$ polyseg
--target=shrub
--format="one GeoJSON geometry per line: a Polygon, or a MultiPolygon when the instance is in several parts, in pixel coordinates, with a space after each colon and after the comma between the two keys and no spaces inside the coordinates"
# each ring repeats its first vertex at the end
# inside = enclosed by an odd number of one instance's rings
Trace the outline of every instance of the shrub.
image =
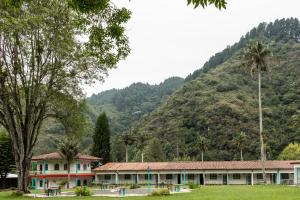
{"type": "Polygon", "coordinates": [[[64,180],[60,182],[59,185],[60,188],[63,188],[67,185],[68,181],[66,180],[64,180]]]}
{"type": "Polygon", "coordinates": [[[135,189],[140,188],[140,186],[136,184],[131,184],[133,185],[130,185],[129,189],[135,189]]]}
{"type": "Polygon", "coordinates": [[[217,92],[225,92],[235,90],[239,89],[238,88],[238,86],[232,83],[227,83],[229,84],[219,84],[216,88],[217,92]]]}
{"type": "Polygon", "coordinates": [[[14,197],[18,197],[23,196],[24,193],[21,191],[16,191],[12,192],[11,196],[14,197]]]}
{"type": "Polygon", "coordinates": [[[151,192],[150,196],[166,196],[170,195],[170,191],[167,189],[164,189],[160,190],[155,190],[151,192]]]}
{"type": "Polygon", "coordinates": [[[77,196],[91,196],[92,194],[92,193],[89,188],[88,188],[84,186],[85,187],[77,187],[75,190],[76,197],[77,196]]]}
{"type": "Polygon", "coordinates": [[[189,190],[190,189],[195,189],[199,187],[199,185],[194,183],[188,183],[189,190]]]}

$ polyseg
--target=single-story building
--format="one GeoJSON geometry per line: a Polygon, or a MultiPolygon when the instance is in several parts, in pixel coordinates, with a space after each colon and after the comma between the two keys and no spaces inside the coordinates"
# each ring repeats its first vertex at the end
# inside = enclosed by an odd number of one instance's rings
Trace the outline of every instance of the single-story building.
{"type": "Polygon", "coordinates": [[[295,161],[297,162],[292,162],[292,163],[294,166],[294,183],[295,185],[299,185],[300,183],[300,161],[295,161]]]}
{"type": "MultiPolygon", "coordinates": [[[[202,185],[219,185],[236,184],[240,185],[245,184],[251,185],[263,183],[262,165],[260,161],[206,161],[202,162],[191,161],[183,162],[149,162],[141,163],[137,162],[125,163],[108,163],[93,170],[95,174],[95,182],[99,184],[105,183],[108,184],[145,184],[158,185],[163,183],[166,184],[179,184],[196,183],[202,185]]],[[[265,165],[267,184],[297,184],[300,180],[300,162],[292,161],[266,161],[265,165]],[[295,180],[293,174],[297,174],[295,180]]]]}
{"type": "MultiPolygon", "coordinates": [[[[34,186],[37,189],[45,189],[51,187],[58,187],[62,182],[66,182],[68,177],[68,166],[67,161],[64,155],[60,152],[55,152],[53,153],[40,155],[32,157],[32,169],[29,177],[31,180],[33,188],[34,186]]],[[[71,188],[77,186],[85,185],[89,185],[93,180],[95,175],[91,170],[91,163],[96,162],[101,160],[101,158],[96,157],[80,153],[75,156],[74,160],[70,166],[70,181],[69,185],[71,188]]]]}

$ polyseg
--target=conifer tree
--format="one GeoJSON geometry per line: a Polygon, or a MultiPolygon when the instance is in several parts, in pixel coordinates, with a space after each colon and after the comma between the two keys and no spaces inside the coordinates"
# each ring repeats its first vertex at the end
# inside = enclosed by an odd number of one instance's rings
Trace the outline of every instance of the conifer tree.
{"type": "Polygon", "coordinates": [[[100,114],[97,120],[95,125],[95,129],[93,137],[93,142],[92,155],[103,159],[102,162],[103,164],[108,162],[111,161],[110,153],[111,149],[110,142],[110,132],[108,119],[105,113],[103,112],[104,113],[100,114]]]}

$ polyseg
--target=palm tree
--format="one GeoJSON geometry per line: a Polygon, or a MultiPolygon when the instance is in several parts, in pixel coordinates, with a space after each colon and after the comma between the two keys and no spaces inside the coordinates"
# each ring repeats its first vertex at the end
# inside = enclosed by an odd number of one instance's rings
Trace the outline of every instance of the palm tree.
{"type": "Polygon", "coordinates": [[[137,144],[138,150],[139,148],[141,152],[142,162],[144,162],[144,150],[147,143],[150,138],[149,134],[148,134],[144,132],[143,132],[139,134],[138,133],[137,140],[137,144]]]}
{"type": "Polygon", "coordinates": [[[128,146],[132,145],[133,144],[135,140],[134,136],[130,133],[124,133],[126,134],[122,134],[121,137],[121,141],[125,144],[126,158],[126,162],[128,162],[128,146]]]}
{"type": "Polygon", "coordinates": [[[264,182],[266,182],[265,163],[265,154],[264,145],[263,132],[262,113],[261,92],[261,73],[264,72],[270,72],[269,67],[273,60],[274,61],[272,53],[268,46],[267,46],[260,41],[256,41],[248,44],[245,50],[243,55],[244,65],[250,68],[251,75],[253,78],[254,73],[257,73],[258,79],[258,89],[259,111],[259,131],[260,143],[261,161],[263,174],[264,182]]]}
{"type": "Polygon", "coordinates": [[[204,160],[204,152],[208,150],[208,146],[207,143],[208,143],[207,139],[203,136],[198,136],[196,140],[196,143],[197,149],[201,151],[201,159],[203,163],[204,160]]]}
{"type": "Polygon", "coordinates": [[[247,142],[247,137],[245,133],[245,131],[244,133],[243,131],[239,133],[233,140],[234,145],[239,149],[240,153],[240,160],[243,161],[243,149],[244,149],[247,142]]]}
{"type": "Polygon", "coordinates": [[[63,154],[67,161],[68,180],[67,184],[67,188],[69,188],[70,178],[70,166],[72,162],[73,162],[79,151],[78,143],[77,141],[73,139],[66,138],[60,143],[59,148],[60,152],[63,154]]]}

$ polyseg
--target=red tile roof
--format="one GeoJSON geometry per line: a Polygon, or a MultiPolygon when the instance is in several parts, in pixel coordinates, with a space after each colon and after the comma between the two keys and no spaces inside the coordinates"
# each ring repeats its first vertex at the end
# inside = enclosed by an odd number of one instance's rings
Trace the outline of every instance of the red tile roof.
{"type": "MultiPolygon", "coordinates": [[[[146,163],[148,162],[142,163],[137,162],[125,163],[108,163],[102,166],[95,168],[94,171],[100,171],[98,172],[109,171],[147,171],[148,167],[150,167],[150,170],[254,170],[258,170],[262,168],[260,161],[207,161],[203,162],[191,161],[187,162],[184,161],[180,162],[152,162],[146,163]]],[[[284,169],[289,170],[293,169],[292,161],[266,161],[265,165],[266,169],[270,170],[279,169],[283,170],[284,169]]]]}
{"type": "MultiPolygon", "coordinates": [[[[45,154],[31,157],[33,161],[42,160],[64,160],[65,158],[65,156],[60,152],[52,152],[54,153],[45,154]]],[[[100,158],[84,154],[80,153],[78,153],[74,159],[83,160],[98,161],[103,159],[101,158],[100,158]]]]}

